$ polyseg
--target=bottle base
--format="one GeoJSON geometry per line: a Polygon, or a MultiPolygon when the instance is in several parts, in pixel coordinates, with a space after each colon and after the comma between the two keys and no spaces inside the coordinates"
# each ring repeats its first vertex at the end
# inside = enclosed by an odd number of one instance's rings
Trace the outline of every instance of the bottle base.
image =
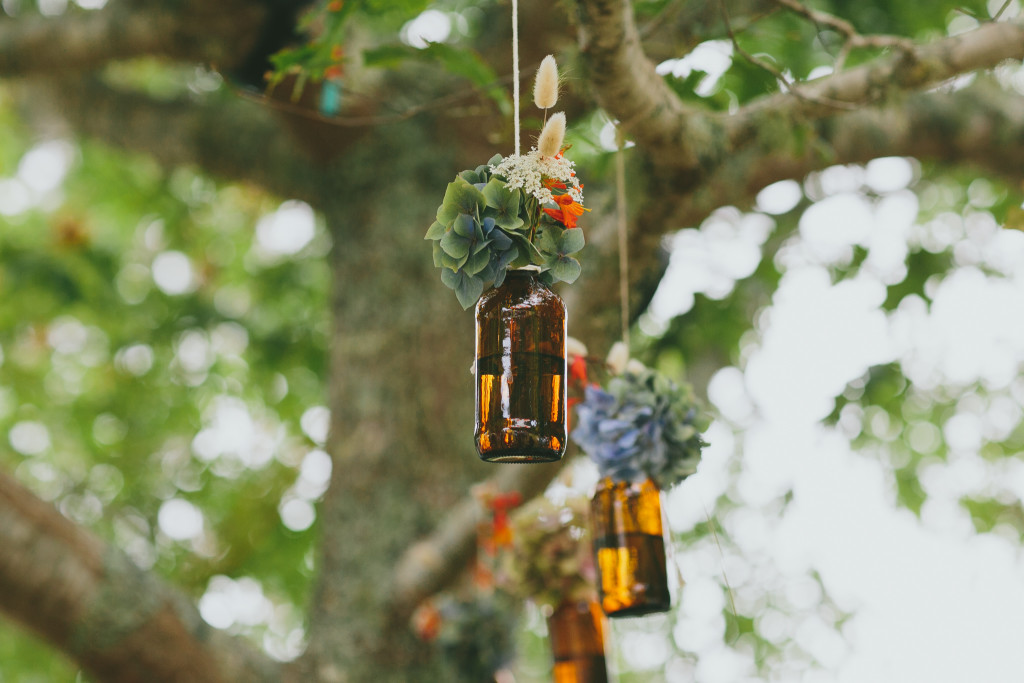
{"type": "Polygon", "coordinates": [[[607,617],[615,619],[622,618],[638,617],[656,613],[661,613],[670,611],[671,607],[671,603],[656,603],[650,604],[636,605],[622,608],[617,610],[611,611],[604,610],[607,617]]]}
{"type": "Polygon", "coordinates": [[[560,460],[563,455],[549,451],[544,452],[508,452],[480,454],[481,460],[492,463],[505,464],[523,464],[556,462],[560,460]]]}

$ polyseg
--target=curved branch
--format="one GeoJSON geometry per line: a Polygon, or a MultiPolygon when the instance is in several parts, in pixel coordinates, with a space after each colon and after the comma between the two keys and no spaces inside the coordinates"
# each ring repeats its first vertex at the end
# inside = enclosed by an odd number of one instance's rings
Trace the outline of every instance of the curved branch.
{"type": "MultiPolygon", "coordinates": [[[[774,94],[752,102],[733,115],[717,115],[685,106],[656,73],[653,63],[644,55],[630,0],[581,0],[578,7],[582,51],[598,103],[617,119],[659,170],[680,174],[681,190],[688,190],[757,140],[766,122],[774,118],[790,128],[798,121],[828,118],[849,107],[878,103],[898,93],[930,87],[961,74],[995,66],[1006,59],[1024,60],[1024,21],[988,23],[970,32],[881,57],[865,65],[794,88],[794,92],[774,94]]],[[[762,148],[761,154],[776,153],[762,148]]]]}
{"type": "Polygon", "coordinates": [[[982,82],[953,93],[915,93],[882,108],[868,108],[797,126],[807,143],[799,147],[793,145],[788,149],[774,148],[777,130],[767,123],[760,133],[775,151],[768,153],[756,143],[719,166],[702,184],[702,192],[684,196],[674,204],[666,202],[658,219],[645,220],[647,243],[653,245],[648,233],[657,236],[699,223],[716,207],[732,205],[745,209],[753,204],[758,192],[769,184],[786,179],[801,179],[812,171],[838,164],[861,163],[883,156],[906,156],[928,161],[969,165],[1016,185],[1024,182],[1024,165],[1019,161],[1024,155],[1024,97],[1012,95],[991,82],[982,82]]]}
{"type": "Polygon", "coordinates": [[[779,93],[753,102],[728,118],[726,125],[729,141],[734,148],[741,147],[748,141],[752,132],[766,117],[803,118],[822,118],[835,114],[839,105],[863,105],[882,101],[902,91],[919,90],[937,85],[958,75],[993,67],[1006,60],[1024,60],[1024,21],[988,23],[972,31],[877,59],[862,66],[795,87],[793,93],[779,93]]]}
{"type": "Polygon", "coordinates": [[[599,105],[621,121],[621,125],[632,138],[651,155],[656,164],[697,166],[698,157],[694,147],[686,143],[687,120],[700,112],[686,107],[658,74],[642,48],[631,3],[626,0],[582,0],[578,5],[579,37],[588,77],[599,105]]]}
{"type": "Polygon", "coordinates": [[[18,77],[41,73],[65,73],[92,69],[113,60],[149,55],[233,65],[247,54],[260,30],[266,11],[265,3],[230,0],[223,2],[188,1],[183,3],[165,0],[156,3],[110,2],[103,10],[84,12],[69,11],[57,17],[28,16],[11,21],[0,22],[0,75],[18,77]]]}
{"type": "MultiPolygon", "coordinates": [[[[444,518],[431,535],[411,546],[397,562],[391,580],[393,586],[391,608],[393,618],[405,621],[420,602],[441,590],[459,577],[462,571],[471,561],[476,551],[478,524],[483,520],[479,502],[468,495],[444,518]]],[[[518,491],[525,502],[541,493],[562,468],[560,463],[549,467],[535,465],[518,468],[503,468],[491,481],[498,492],[518,491]]]]}
{"type": "Polygon", "coordinates": [[[57,510],[40,500],[6,474],[0,473],[0,566],[0,611],[19,621],[68,654],[100,681],[223,683],[230,681],[281,681],[283,672],[280,666],[244,643],[208,627],[188,600],[137,567],[127,557],[63,516],[57,510]]]}

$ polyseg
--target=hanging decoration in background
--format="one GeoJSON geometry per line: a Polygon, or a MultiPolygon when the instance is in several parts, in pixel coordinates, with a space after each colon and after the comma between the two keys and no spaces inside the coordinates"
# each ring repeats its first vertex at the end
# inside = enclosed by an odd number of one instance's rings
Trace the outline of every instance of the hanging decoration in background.
{"type": "Polygon", "coordinates": [[[707,427],[689,385],[674,383],[662,374],[628,358],[626,346],[620,342],[614,346],[604,365],[610,375],[606,390],[588,380],[586,360],[572,359],[573,377],[583,388],[584,399],[576,404],[577,423],[571,437],[597,465],[601,479],[591,503],[592,534],[599,575],[598,583],[603,611],[611,617],[634,616],[670,609],[661,493],[694,472],[705,444],[700,433],[707,427]]]}
{"type": "Polygon", "coordinates": [[[503,579],[508,590],[516,596],[533,601],[546,617],[553,658],[553,680],[562,683],[606,683],[608,679],[605,654],[606,619],[597,600],[595,569],[587,525],[588,499],[577,495],[558,505],[543,497],[536,499],[513,514],[511,520],[511,544],[503,579]]]}
{"type": "Polygon", "coordinates": [[[476,304],[476,382],[474,439],[481,459],[490,462],[526,463],[559,461],[566,448],[566,319],[564,302],[548,287],[556,281],[571,283],[580,275],[581,265],[574,255],[582,249],[586,240],[576,221],[584,214],[582,189],[571,162],[563,156],[566,121],[563,112],[547,115],[558,99],[558,73],[554,57],[545,57],[537,73],[533,102],[544,111],[545,122],[536,146],[524,155],[519,153],[519,95],[517,3],[513,0],[513,22],[515,153],[507,157],[496,155],[486,164],[459,174],[449,185],[425,238],[432,242],[434,263],[441,269],[441,281],[454,291],[464,309],[476,304]]]}

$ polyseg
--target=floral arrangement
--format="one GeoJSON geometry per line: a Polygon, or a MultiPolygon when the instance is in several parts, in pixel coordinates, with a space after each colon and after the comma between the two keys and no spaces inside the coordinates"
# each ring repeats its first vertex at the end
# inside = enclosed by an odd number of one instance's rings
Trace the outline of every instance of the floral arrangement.
{"type": "Polygon", "coordinates": [[[577,425],[571,434],[572,438],[597,465],[601,476],[617,481],[636,482],[649,477],[662,490],[673,486],[695,472],[705,443],[701,434],[708,424],[701,415],[691,387],[684,383],[676,383],[636,360],[627,360],[628,350],[619,342],[609,354],[607,365],[612,375],[606,390],[595,384],[585,385],[583,401],[577,403],[577,425]]]}
{"type": "Polygon", "coordinates": [[[538,71],[534,94],[534,103],[545,112],[545,124],[535,147],[525,154],[495,155],[487,164],[460,173],[447,187],[443,200],[424,238],[433,242],[434,265],[441,268],[441,281],[454,291],[463,309],[473,306],[486,287],[501,285],[509,269],[535,266],[548,285],[555,281],[574,282],[581,272],[580,262],[573,256],[584,247],[583,231],[577,225],[578,218],[584,213],[582,185],[575,173],[573,162],[564,157],[565,115],[560,112],[547,118],[547,110],[557,102],[558,76],[554,57],[547,56],[538,71]]]}
{"type": "Polygon", "coordinates": [[[567,499],[564,504],[556,504],[542,496],[516,511],[511,519],[512,533],[511,552],[507,554],[503,581],[508,591],[522,598],[532,600],[540,606],[553,608],[565,601],[596,600],[596,573],[589,535],[588,515],[589,503],[585,497],[578,496],[567,499]]]}

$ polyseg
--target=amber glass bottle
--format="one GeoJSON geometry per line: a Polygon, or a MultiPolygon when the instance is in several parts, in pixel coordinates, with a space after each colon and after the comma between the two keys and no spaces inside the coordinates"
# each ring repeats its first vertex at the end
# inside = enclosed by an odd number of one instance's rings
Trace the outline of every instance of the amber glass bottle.
{"type": "Polygon", "coordinates": [[[593,541],[599,575],[599,586],[602,608],[609,617],[636,616],[656,612],[669,611],[670,605],[660,495],[660,491],[651,480],[641,483],[617,482],[605,477],[599,483],[591,505],[593,541]]]}
{"type": "Polygon", "coordinates": [[[527,463],[557,461],[563,456],[566,444],[565,388],[566,364],[565,345],[566,325],[565,306],[561,299],[529,271],[510,271],[501,286],[485,292],[476,306],[476,409],[475,442],[481,459],[491,462],[527,463]]]}
{"type": "Polygon", "coordinates": [[[604,646],[605,616],[596,602],[564,602],[548,618],[548,630],[554,657],[553,683],[608,683],[604,646]]]}

